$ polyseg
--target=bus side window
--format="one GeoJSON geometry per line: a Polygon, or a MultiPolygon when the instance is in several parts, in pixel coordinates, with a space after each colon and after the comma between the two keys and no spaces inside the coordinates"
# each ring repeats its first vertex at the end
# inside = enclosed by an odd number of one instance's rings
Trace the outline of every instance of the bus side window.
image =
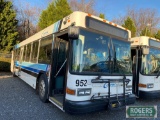
{"type": "Polygon", "coordinates": [[[21,61],[26,61],[27,48],[27,45],[24,46],[23,56],[23,60],[21,61]]]}
{"type": "Polygon", "coordinates": [[[17,55],[18,49],[15,49],[14,52],[14,60],[18,59],[17,58],[17,55]]]}
{"type": "Polygon", "coordinates": [[[30,58],[31,48],[31,44],[28,44],[27,46],[27,50],[25,51],[26,53],[26,57],[25,61],[28,62],[29,62],[30,58]]]}
{"type": "Polygon", "coordinates": [[[50,37],[47,37],[43,39],[40,41],[40,45],[39,56],[38,63],[49,64],[50,64],[52,51],[52,42],[53,36],[48,36],[50,37]]]}
{"type": "Polygon", "coordinates": [[[34,43],[33,41],[32,49],[31,62],[36,63],[37,61],[37,56],[39,45],[39,41],[35,41],[34,43]]]}
{"type": "Polygon", "coordinates": [[[17,50],[16,48],[15,59],[17,61],[19,61],[20,49],[19,47],[17,50]]]}

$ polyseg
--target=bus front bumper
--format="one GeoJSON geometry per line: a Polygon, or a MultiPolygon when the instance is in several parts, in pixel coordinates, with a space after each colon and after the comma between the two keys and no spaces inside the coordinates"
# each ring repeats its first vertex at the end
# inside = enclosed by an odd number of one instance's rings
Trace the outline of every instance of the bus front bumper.
{"type": "MultiPolygon", "coordinates": [[[[77,114],[86,113],[99,111],[108,109],[109,103],[110,102],[100,99],[96,100],[82,101],[72,101],[66,100],[65,105],[65,111],[68,113],[73,114],[77,114]]],[[[123,99],[122,101],[122,99],[118,101],[121,103],[121,107],[127,105],[134,104],[136,99],[135,95],[133,94],[129,95],[128,98],[127,96],[125,100],[123,99]]],[[[115,103],[117,99],[115,97],[114,101],[115,103]]]]}
{"type": "Polygon", "coordinates": [[[153,99],[160,98],[160,90],[156,90],[158,91],[139,91],[139,98],[146,99],[153,99]]]}

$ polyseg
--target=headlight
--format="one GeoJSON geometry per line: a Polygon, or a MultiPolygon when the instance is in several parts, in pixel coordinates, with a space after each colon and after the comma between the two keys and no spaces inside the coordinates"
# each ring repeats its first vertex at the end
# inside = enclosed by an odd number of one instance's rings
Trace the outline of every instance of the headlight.
{"type": "Polygon", "coordinates": [[[147,83],[147,88],[153,88],[154,86],[154,84],[152,83],[148,84],[147,83]]]}
{"type": "Polygon", "coordinates": [[[77,95],[80,96],[86,96],[91,94],[91,88],[86,88],[82,89],[78,89],[77,91],[77,95]]]}

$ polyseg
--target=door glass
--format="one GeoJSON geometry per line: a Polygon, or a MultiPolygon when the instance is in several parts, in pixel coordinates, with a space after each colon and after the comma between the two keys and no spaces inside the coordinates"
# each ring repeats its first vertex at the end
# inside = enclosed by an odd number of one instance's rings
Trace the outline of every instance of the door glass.
{"type": "Polygon", "coordinates": [[[67,54],[66,50],[67,46],[67,42],[63,40],[60,40],[58,47],[57,57],[56,70],[55,75],[56,73],[55,86],[54,94],[63,94],[64,88],[64,84],[66,69],[66,64],[64,63],[66,59],[66,52],[67,54]]]}
{"type": "MultiPolygon", "coordinates": [[[[60,42],[59,46],[59,50],[57,64],[57,71],[58,71],[64,62],[66,58],[66,44],[63,40],[63,42],[60,42]]],[[[64,68],[64,67],[63,66],[63,68],[64,68]]]]}

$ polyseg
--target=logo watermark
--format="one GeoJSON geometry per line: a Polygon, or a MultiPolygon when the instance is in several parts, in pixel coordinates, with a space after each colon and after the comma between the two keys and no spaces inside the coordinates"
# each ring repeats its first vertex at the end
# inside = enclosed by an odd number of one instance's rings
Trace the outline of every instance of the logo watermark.
{"type": "Polygon", "coordinates": [[[157,106],[126,106],[126,118],[157,118],[157,106]]]}

